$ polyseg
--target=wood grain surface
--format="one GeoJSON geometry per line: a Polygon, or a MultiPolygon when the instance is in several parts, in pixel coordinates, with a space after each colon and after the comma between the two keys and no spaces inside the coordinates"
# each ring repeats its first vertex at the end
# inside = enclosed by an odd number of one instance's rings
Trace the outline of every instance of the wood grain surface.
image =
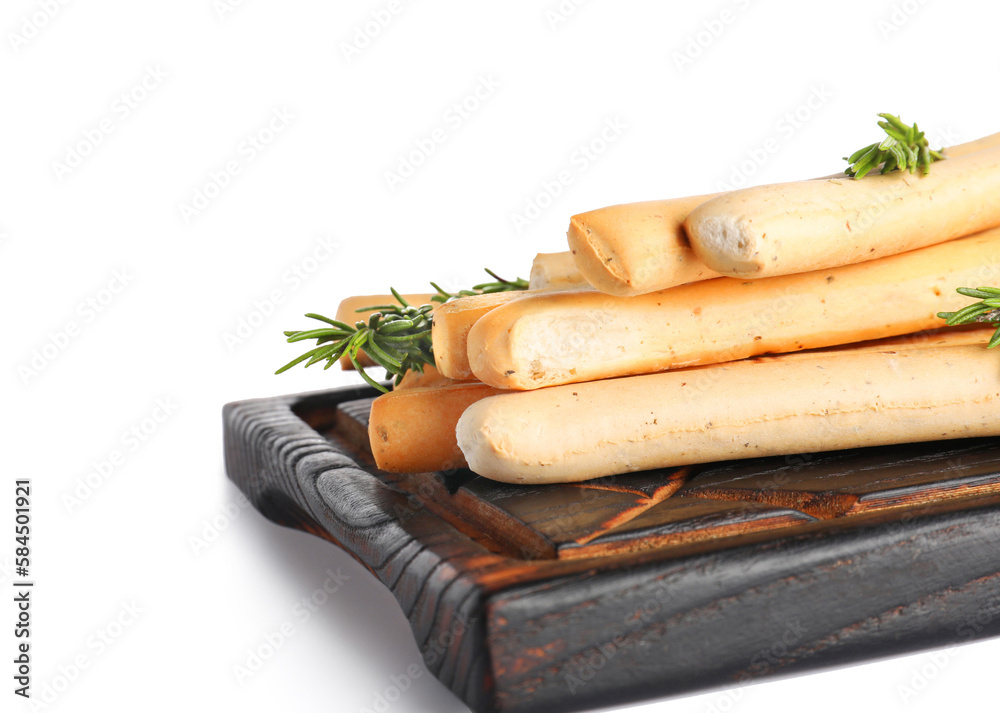
{"type": "Polygon", "coordinates": [[[378,471],[367,448],[367,416],[374,389],[355,388],[234,403],[224,409],[227,472],[260,512],[277,523],[311,532],[341,546],[390,588],[408,618],[428,668],[475,711],[571,711],[718,686],[737,685],[760,678],[1000,635],[1000,439],[978,439],[810,454],[643,472],[567,485],[524,486],[491,482],[467,470],[401,475],[378,471]]]}

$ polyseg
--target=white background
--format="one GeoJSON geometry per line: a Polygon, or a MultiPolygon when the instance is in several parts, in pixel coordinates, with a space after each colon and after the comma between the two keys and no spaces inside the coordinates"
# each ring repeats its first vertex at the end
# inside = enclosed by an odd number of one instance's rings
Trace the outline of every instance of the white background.
{"type": "MultiPolygon", "coordinates": [[[[0,264],[4,478],[33,481],[34,692],[59,692],[45,710],[363,710],[419,657],[406,622],[388,592],[352,560],[325,541],[272,525],[241,502],[223,472],[220,411],[227,401],[351,384],[354,375],[314,369],[273,376],[273,369],[299,353],[280,338],[282,329],[302,328],[304,311],[332,312],[343,296],[386,290],[423,291],[431,278],[454,288],[480,281],[482,267],[525,277],[535,252],[562,250],[569,215],[603,205],[715,191],[722,182],[762,183],[823,175],[842,168],[841,157],[878,137],[876,112],[897,112],[948,144],[1000,131],[996,37],[1000,6],[990,2],[723,0],[708,3],[634,2],[534,3],[400,2],[387,25],[368,38],[373,14],[386,16],[389,0],[352,3],[185,0],[181,2],[6,0],[1,11],[0,264]],[[254,675],[239,681],[233,669],[284,625],[293,632],[254,675]],[[296,605],[336,572],[350,577],[306,622],[296,605]],[[437,129],[446,137],[401,183],[386,178],[437,129]],[[581,154],[610,121],[625,125],[599,152],[581,154]],[[450,112],[482,83],[481,98],[459,123],[450,112]],[[196,215],[182,213],[199,191],[213,196],[196,215]],[[563,170],[573,179],[557,190],[550,184],[563,170]],[[219,177],[232,161],[237,175],[219,177]]],[[[992,696],[1000,642],[992,642],[639,706],[627,710],[722,711],[962,710],[992,696]]],[[[395,712],[467,710],[426,672],[389,709],[395,712]]],[[[11,693],[14,609],[6,593],[2,609],[2,710],[28,708],[11,693]]],[[[8,592],[13,556],[13,482],[3,487],[0,559],[8,592]]]]}

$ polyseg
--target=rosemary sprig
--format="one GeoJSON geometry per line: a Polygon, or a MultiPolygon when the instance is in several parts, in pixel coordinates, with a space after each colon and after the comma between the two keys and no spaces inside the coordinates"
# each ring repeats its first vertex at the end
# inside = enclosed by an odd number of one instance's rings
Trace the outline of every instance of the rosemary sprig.
{"type": "Polygon", "coordinates": [[[936,316],[946,320],[946,326],[976,323],[988,323],[997,327],[997,328],[986,347],[991,348],[1000,345],[1000,288],[990,287],[980,287],[975,289],[962,287],[956,290],[960,294],[980,300],[956,312],[939,312],[936,316]]]}
{"type": "Polygon", "coordinates": [[[496,281],[478,284],[469,290],[461,290],[457,293],[450,293],[441,288],[437,283],[431,282],[431,286],[439,293],[431,297],[432,301],[442,303],[454,298],[481,294],[523,290],[529,289],[529,282],[519,277],[512,281],[505,280],[489,269],[484,269],[496,281]]]}
{"type": "Polygon", "coordinates": [[[304,361],[306,367],[325,360],[325,370],[346,354],[358,372],[367,383],[382,392],[387,392],[386,388],[369,376],[357,360],[357,352],[362,349],[378,364],[386,369],[387,377],[395,373],[397,385],[408,370],[422,372],[424,364],[434,365],[431,343],[431,305],[411,306],[395,289],[391,289],[399,305],[379,305],[363,308],[357,311],[380,310],[371,315],[367,321],[360,320],[353,326],[311,312],[305,316],[325,323],[330,326],[311,330],[283,332],[289,343],[315,339],[317,346],[274,372],[279,374],[304,361]]]}
{"type": "MultiPolygon", "coordinates": [[[[360,308],[357,312],[376,310],[367,320],[359,320],[353,326],[315,313],[307,313],[306,317],[320,321],[327,326],[310,330],[283,332],[289,343],[315,339],[316,347],[293,360],[274,373],[279,374],[303,362],[307,367],[325,360],[324,369],[328,369],[346,354],[364,381],[385,394],[387,389],[368,375],[356,356],[361,349],[386,371],[386,379],[396,376],[394,382],[397,386],[410,369],[421,373],[425,364],[434,366],[431,332],[433,303],[416,307],[409,304],[395,289],[390,289],[398,304],[378,305],[360,308]]],[[[528,282],[520,278],[509,282],[487,269],[487,273],[497,281],[476,285],[470,290],[448,293],[435,283],[430,283],[438,293],[430,298],[439,304],[462,296],[528,289],[528,282]]]]}
{"type": "Polygon", "coordinates": [[[919,166],[925,176],[929,172],[930,163],[945,158],[941,151],[930,149],[924,132],[920,131],[916,123],[911,126],[906,125],[897,116],[885,113],[877,114],[885,120],[877,122],[886,134],[886,138],[863,148],[844,158],[850,165],[844,170],[847,175],[857,179],[862,178],[870,172],[881,167],[880,173],[884,174],[897,169],[908,170],[912,175],[919,166]]]}

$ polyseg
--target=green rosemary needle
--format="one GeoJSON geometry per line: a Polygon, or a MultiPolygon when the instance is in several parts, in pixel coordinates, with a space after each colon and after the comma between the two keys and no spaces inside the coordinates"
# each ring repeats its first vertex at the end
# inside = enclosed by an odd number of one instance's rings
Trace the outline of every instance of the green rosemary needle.
{"type": "Polygon", "coordinates": [[[959,294],[980,300],[956,312],[939,312],[936,316],[946,320],[946,326],[976,323],[988,323],[997,327],[997,328],[987,345],[988,349],[1000,345],[1000,288],[990,287],[981,287],[974,289],[965,287],[956,289],[959,294]]]}
{"type": "MultiPolygon", "coordinates": [[[[303,362],[305,367],[321,362],[326,362],[323,368],[327,369],[346,355],[362,378],[370,385],[384,393],[388,390],[368,374],[358,360],[358,352],[362,350],[374,361],[386,370],[386,379],[396,376],[394,382],[397,386],[408,371],[422,372],[425,364],[434,366],[431,332],[433,303],[416,306],[411,305],[394,289],[390,289],[398,304],[377,305],[360,308],[358,312],[377,310],[366,320],[359,320],[353,326],[315,313],[307,313],[305,317],[322,322],[325,326],[310,330],[283,332],[289,343],[310,340],[316,340],[316,346],[274,372],[279,374],[303,362]]],[[[432,282],[437,293],[431,300],[440,303],[462,296],[527,289],[528,282],[519,278],[512,281],[504,280],[488,269],[485,271],[496,280],[451,294],[432,282]]]]}
{"type": "Polygon", "coordinates": [[[476,285],[470,290],[461,290],[457,293],[450,293],[442,289],[438,284],[431,282],[431,286],[439,293],[431,297],[432,301],[442,303],[459,297],[498,292],[525,290],[529,287],[529,282],[521,278],[511,281],[505,280],[489,269],[484,269],[495,281],[476,285]]]}
{"type": "Polygon", "coordinates": [[[928,174],[931,163],[945,158],[941,151],[930,149],[924,132],[920,131],[916,123],[911,126],[906,125],[897,116],[885,113],[877,114],[885,120],[877,122],[887,136],[882,141],[874,143],[860,149],[844,159],[850,164],[844,173],[859,180],[875,169],[879,169],[882,174],[895,170],[908,170],[912,175],[919,167],[924,175],[928,174]]]}

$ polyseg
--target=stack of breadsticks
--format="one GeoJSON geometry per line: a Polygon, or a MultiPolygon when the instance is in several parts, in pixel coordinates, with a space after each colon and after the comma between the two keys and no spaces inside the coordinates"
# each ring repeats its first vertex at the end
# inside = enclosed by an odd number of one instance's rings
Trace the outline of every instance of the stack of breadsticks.
{"type": "Polygon", "coordinates": [[[437,307],[433,315],[433,350],[437,369],[407,376],[397,389],[373,402],[369,431],[373,452],[381,469],[416,473],[466,466],[483,476],[514,483],[568,482],[640,470],[740,458],[972,436],[1000,435],[1000,360],[984,348],[992,330],[979,328],[931,332],[944,325],[937,312],[961,309],[967,302],[955,289],[998,282],[1000,266],[1000,136],[949,148],[927,175],[896,171],[857,180],[844,176],[751,188],[725,194],[615,206],[573,216],[568,232],[569,252],[538,255],[532,268],[530,290],[458,298],[437,307]]]}

